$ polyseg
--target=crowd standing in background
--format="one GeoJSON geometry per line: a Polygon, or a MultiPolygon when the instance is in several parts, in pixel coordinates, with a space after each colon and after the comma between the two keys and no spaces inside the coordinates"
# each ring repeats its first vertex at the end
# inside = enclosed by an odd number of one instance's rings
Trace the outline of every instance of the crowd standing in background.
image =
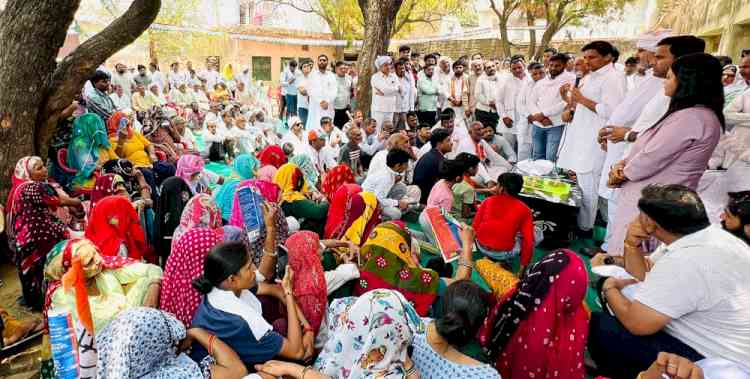
{"type": "Polygon", "coordinates": [[[734,65],[706,53],[703,39],[658,30],[638,37],[636,55],[626,58],[608,41],[592,41],[575,53],[545,49],[542,62],[530,62],[520,55],[495,60],[480,53],[454,58],[435,52],[422,55],[406,46],[374,60],[369,115],[357,105],[358,67],[322,55],[285,64],[278,91],[252,79],[249,71],[209,63],[197,71],[190,62],[173,62],[164,73],[158,64],[99,68],[61,117],[47,157],[25,157],[16,164],[5,212],[5,233],[22,288],[20,303],[44,315],[41,320],[14,320],[3,315],[3,343],[8,346],[44,330],[42,377],[64,376],[58,315],[70,315],[77,372],[83,377],[150,378],[584,378],[588,373],[611,378],[746,378],[750,376],[750,146],[750,54],[734,65]],[[556,240],[533,202],[542,192],[547,203],[574,202],[570,239],[556,240]],[[607,230],[600,243],[573,252],[574,241],[592,241],[597,226],[607,230]],[[589,259],[599,280],[590,282],[589,259]],[[542,250],[542,241],[562,249],[542,250]]]}

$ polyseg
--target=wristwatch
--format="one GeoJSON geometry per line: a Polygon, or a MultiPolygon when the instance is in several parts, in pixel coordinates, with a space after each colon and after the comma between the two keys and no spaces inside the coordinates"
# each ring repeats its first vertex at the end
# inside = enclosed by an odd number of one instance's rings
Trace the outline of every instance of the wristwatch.
{"type": "Polygon", "coordinates": [[[637,132],[631,130],[627,132],[624,137],[625,141],[630,142],[635,142],[637,136],[637,132]]]}

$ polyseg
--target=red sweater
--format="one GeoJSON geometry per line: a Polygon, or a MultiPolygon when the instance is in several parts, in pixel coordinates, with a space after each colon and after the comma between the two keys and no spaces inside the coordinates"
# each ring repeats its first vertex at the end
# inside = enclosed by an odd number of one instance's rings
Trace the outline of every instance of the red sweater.
{"type": "Polygon", "coordinates": [[[520,232],[522,237],[520,257],[522,265],[527,266],[533,255],[534,240],[533,217],[530,208],[518,199],[504,194],[489,197],[482,202],[474,219],[473,224],[478,242],[487,249],[495,251],[511,251],[516,243],[516,236],[520,232]]]}

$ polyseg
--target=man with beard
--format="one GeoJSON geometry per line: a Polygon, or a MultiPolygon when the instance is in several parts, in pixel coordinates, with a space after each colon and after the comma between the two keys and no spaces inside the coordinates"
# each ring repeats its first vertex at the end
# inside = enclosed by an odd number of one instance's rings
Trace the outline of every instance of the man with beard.
{"type": "Polygon", "coordinates": [[[118,85],[122,88],[123,92],[123,96],[130,98],[132,95],[134,84],[133,78],[127,71],[127,66],[121,63],[115,64],[115,72],[112,77],[111,81],[113,85],[118,85]]]}
{"type": "Polygon", "coordinates": [[[469,85],[468,81],[464,75],[465,64],[463,60],[457,60],[452,66],[454,74],[450,81],[450,85],[446,105],[454,110],[457,120],[461,121],[471,116],[471,111],[469,105],[469,85]]]}
{"type": "Polygon", "coordinates": [[[334,102],[337,95],[337,81],[335,76],[332,72],[328,71],[328,57],[323,54],[318,57],[318,64],[317,69],[314,69],[310,76],[306,89],[309,97],[309,113],[306,125],[307,130],[316,129],[321,123],[321,118],[326,117],[333,119],[334,115],[334,102]]]}
{"type": "Polygon", "coordinates": [[[575,75],[563,71],[567,63],[567,56],[563,54],[558,54],[551,57],[548,62],[548,75],[542,79],[533,87],[529,101],[527,105],[529,112],[527,120],[532,128],[533,160],[545,159],[549,161],[555,161],[563,130],[563,123],[561,117],[566,105],[560,94],[559,87],[575,82],[575,75]]]}
{"type": "Polygon", "coordinates": [[[418,82],[417,80],[418,98],[418,102],[417,111],[420,122],[427,123],[431,126],[435,124],[437,117],[437,108],[439,89],[438,84],[434,77],[435,65],[428,65],[420,72],[418,82]]]}
{"type": "Polygon", "coordinates": [[[412,75],[406,73],[406,68],[408,60],[404,59],[400,59],[395,64],[395,73],[400,85],[401,91],[396,97],[396,107],[393,120],[398,130],[405,127],[407,113],[413,111],[416,98],[416,86],[412,75]]]}

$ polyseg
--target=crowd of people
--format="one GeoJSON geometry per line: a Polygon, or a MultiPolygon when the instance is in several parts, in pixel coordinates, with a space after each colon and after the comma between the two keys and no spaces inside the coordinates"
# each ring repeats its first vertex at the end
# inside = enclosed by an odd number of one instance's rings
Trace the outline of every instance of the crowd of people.
{"type": "Polygon", "coordinates": [[[289,62],[281,76],[279,108],[267,88],[251,80],[248,70],[236,75],[230,64],[221,70],[210,62],[202,72],[174,63],[164,75],[155,63],[132,70],[119,62],[112,73],[100,67],[62,116],[47,157],[25,156],[16,166],[5,210],[5,232],[22,287],[21,304],[44,315],[40,321],[14,320],[4,312],[3,344],[11,344],[44,329],[42,377],[65,373],[56,318],[66,314],[75,326],[73,352],[79,377],[147,378],[584,378],[587,373],[613,378],[750,378],[750,283],[750,58],[746,53],[737,66],[706,53],[703,39],[658,30],[638,37],[637,54],[620,64],[620,51],[608,41],[592,41],[573,54],[546,49],[541,62],[529,62],[522,56],[491,60],[479,53],[454,59],[434,52],[423,56],[405,46],[374,61],[369,115],[356,106],[357,68],[327,57],[289,62]],[[575,252],[565,248],[538,255],[543,234],[524,195],[529,167],[581,190],[575,234],[589,241],[596,225],[607,225],[603,245],[575,252]],[[585,257],[595,266],[618,272],[591,283],[585,257]],[[454,262],[442,258],[447,233],[459,247],[454,262]],[[592,312],[585,300],[592,284],[602,309],[592,312]]]}

